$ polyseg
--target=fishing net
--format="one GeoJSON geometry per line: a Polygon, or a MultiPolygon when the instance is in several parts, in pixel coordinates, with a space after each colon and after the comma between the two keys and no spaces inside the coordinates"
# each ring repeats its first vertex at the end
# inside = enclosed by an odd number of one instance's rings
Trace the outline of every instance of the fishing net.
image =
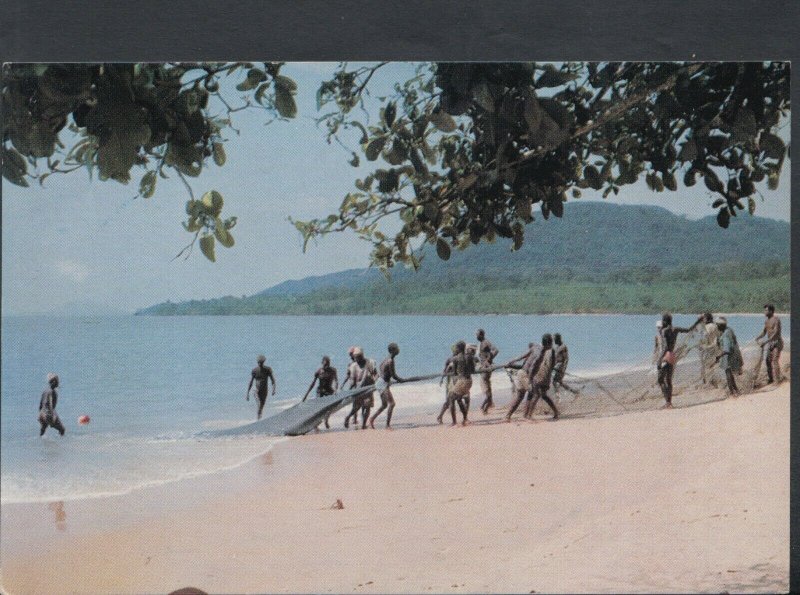
{"type": "MultiPolygon", "coordinates": [[[[663,406],[665,402],[659,385],[655,359],[651,357],[636,363],[626,369],[610,374],[595,377],[575,375],[568,372],[564,375],[564,387],[552,386],[547,394],[554,399],[562,417],[596,417],[657,409],[663,406]]],[[[704,344],[702,331],[698,329],[684,335],[680,335],[675,350],[676,364],[673,376],[673,406],[684,407],[725,399],[727,395],[727,384],[725,374],[716,360],[718,353],[716,346],[704,344]]],[[[767,376],[764,351],[754,340],[740,346],[743,362],[742,371],[734,376],[740,395],[752,392],[767,383],[767,376]]],[[[788,348],[781,357],[782,377],[787,378],[789,374],[788,348]]],[[[536,405],[535,414],[550,414],[550,408],[541,401],[536,405]]],[[[513,390],[514,372],[508,371],[513,390]]]]}

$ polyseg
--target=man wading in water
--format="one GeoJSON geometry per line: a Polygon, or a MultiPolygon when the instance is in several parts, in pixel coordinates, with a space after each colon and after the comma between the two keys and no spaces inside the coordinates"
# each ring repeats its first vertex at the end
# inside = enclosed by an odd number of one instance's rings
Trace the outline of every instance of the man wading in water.
{"type": "Polygon", "coordinates": [[[264,355],[259,355],[257,359],[258,366],[251,371],[251,378],[248,386],[246,400],[249,401],[250,394],[254,381],[256,385],[256,392],[259,402],[257,419],[261,418],[263,410],[268,394],[268,381],[272,381],[272,395],[274,396],[276,392],[276,382],[271,368],[263,365],[266,359],[264,355]]]}
{"type": "MultiPolygon", "coordinates": [[[[302,400],[305,401],[317,381],[320,381],[317,390],[317,397],[323,397],[333,395],[338,389],[338,379],[337,370],[330,365],[330,359],[327,355],[322,358],[322,365],[315,373],[313,380],[302,400]]],[[[329,423],[330,413],[326,416],[324,421],[326,429],[330,428],[329,423]]]]}
{"type": "Polygon", "coordinates": [[[466,343],[462,341],[457,341],[455,348],[456,353],[446,362],[442,375],[453,374],[449,387],[448,398],[437,419],[438,423],[442,423],[444,414],[449,406],[451,413],[453,427],[457,424],[455,409],[456,402],[462,413],[463,418],[462,425],[466,425],[468,412],[463,398],[469,395],[472,383],[471,373],[475,371],[474,362],[474,357],[466,357],[466,343]]]}
{"type": "Polygon", "coordinates": [[[516,393],[516,399],[512,404],[506,416],[506,421],[510,422],[513,415],[527,394],[529,402],[533,395],[531,380],[534,374],[537,370],[544,350],[542,346],[531,343],[527,352],[519,357],[510,361],[505,365],[508,367],[517,362],[525,360],[521,369],[519,369],[514,380],[514,386],[516,393]]]}
{"type": "Polygon", "coordinates": [[[766,320],[763,330],[755,339],[766,352],[766,363],[768,378],[768,383],[781,382],[780,364],[779,360],[783,345],[781,327],[781,323],[778,317],[774,315],[775,309],[773,304],[766,304],[765,309],[766,320]],[[763,342],[759,341],[764,337],[766,337],[763,342]]]}
{"type": "Polygon", "coordinates": [[[672,380],[676,363],[676,358],[674,352],[677,339],[679,334],[691,332],[697,325],[701,323],[702,318],[698,318],[696,322],[689,328],[677,327],[672,327],[672,316],[669,312],[662,315],[662,328],[660,332],[663,340],[661,345],[662,351],[658,359],[657,365],[658,369],[658,382],[660,386],[666,402],[664,408],[672,408],[672,393],[673,389],[672,380]]]}
{"type": "Polygon", "coordinates": [[[40,424],[40,436],[44,435],[47,428],[52,427],[58,431],[62,437],[65,433],[65,429],[59,417],[55,411],[58,397],[56,389],[59,385],[59,379],[57,375],[53,373],[49,373],[47,379],[49,386],[42,394],[40,402],[38,419],[40,424]]]}
{"type": "MultiPolygon", "coordinates": [[[[479,342],[478,351],[478,356],[481,368],[490,368],[499,351],[486,337],[484,329],[478,329],[476,337],[479,342]]],[[[481,373],[481,383],[484,393],[484,400],[480,408],[484,414],[488,414],[489,409],[494,407],[491,380],[492,373],[491,370],[481,373]]]]}
{"type": "Polygon", "coordinates": [[[397,376],[395,368],[395,358],[400,352],[398,345],[395,343],[388,344],[388,351],[389,355],[381,362],[379,370],[380,376],[387,385],[380,391],[381,405],[369,421],[370,427],[374,430],[374,421],[388,406],[386,428],[391,429],[390,424],[395,402],[390,389],[391,381],[403,382],[403,379],[397,376]]]}
{"type": "Polygon", "coordinates": [[[349,414],[345,421],[345,427],[348,427],[349,418],[356,415],[355,411],[357,406],[361,406],[362,420],[362,429],[365,429],[369,417],[369,413],[374,401],[372,388],[379,376],[376,364],[374,360],[366,358],[361,348],[356,347],[353,351],[354,361],[355,365],[354,370],[354,388],[370,388],[354,398],[354,410],[349,414]]]}

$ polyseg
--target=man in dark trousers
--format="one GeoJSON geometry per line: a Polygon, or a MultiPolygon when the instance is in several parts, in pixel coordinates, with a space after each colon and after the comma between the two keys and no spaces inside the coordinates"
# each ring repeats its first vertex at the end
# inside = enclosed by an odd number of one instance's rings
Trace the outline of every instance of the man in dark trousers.
{"type": "Polygon", "coordinates": [[[59,431],[62,437],[65,433],[65,429],[59,417],[55,411],[58,397],[56,389],[59,385],[59,379],[57,375],[53,373],[49,373],[47,379],[49,386],[42,394],[39,407],[40,436],[44,435],[47,428],[52,427],[59,431]]]}
{"type": "Polygon", "coordinates": [[[270,367],[264,365],[266,359],[264,355],[259,355],[257,359],[257,367],[252,370],[250,381],[248,386],[246,400],[249,401],[250,392],[254,383],[256,386],[256,392],[259,402],[257,419],[261,418],[264,406],[266,402],[268,394],[268,382],[271,381],[272,385],[272,395],[274,396],[276,392],[276,384],[272,370],[270,367]]]}

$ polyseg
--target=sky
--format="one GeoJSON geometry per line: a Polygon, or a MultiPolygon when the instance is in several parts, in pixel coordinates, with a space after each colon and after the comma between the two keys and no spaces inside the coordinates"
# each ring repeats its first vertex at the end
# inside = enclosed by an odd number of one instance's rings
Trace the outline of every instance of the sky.
{"type": "MultiPolygon", "coordinates": [[[[287,218],[307,219],[335,213],[346,192],[354,191],[353,180],[366,175],[374,164],[363,161],[358,169],[349,165],[350,154],[335,144],[327,145],[324,127],[317,127],[316,89],[334,70],[337,63],[288,63],[281,72],[297,81],[298,118],[264,125],[265,112],[247,110],[233,114],[233,124],[242,133],[226,132],[227,163],[221,168],[212,164],[197,178],[189,179],[196,197],[213,188],[225,196],[225,216],[237,215],[234,248],[216,247],[216,263],[208,262],[197,249],[187,260],[173,258],[192,238],[181,226],[188,193],[176,176],[158,180],[156,192],[152,199],[135,198],[141,173],[128,185],[90,180],[84,171],[50,176],[41,188],[35,181],[26,189],[2,181],[2,314],[7,315],[50,313],[124,313],[164,301],[250,295],[285,280],[368,266],[369,245],[350,234],[334,234],[315,243],[303,254],[301,237],[287,218]]],[[[657,205],[693,219],[716,213],[710,207],[713,198],[702,183],[673,192],[653,193],[641,182],[623,188],[605,202],[657,205]]],[[[768,191],[765,182],[757,186],[766,199],[757,205],[756,215],[789,221],[791,162],[786,160],[778,191],[768,191]]],[[[374,97],[389,92],[393,83],[413,75],[413,64],[395,62],[377,71],[370,84],[374,97]]],[[[581,201],[601,199],[599,193],[584,190],[581,201]]],[[[229,102],[238,95],[234,89],[227,95],[229,102]]],[[[789,125],[780,132],[787,141],[789,125]]]]}

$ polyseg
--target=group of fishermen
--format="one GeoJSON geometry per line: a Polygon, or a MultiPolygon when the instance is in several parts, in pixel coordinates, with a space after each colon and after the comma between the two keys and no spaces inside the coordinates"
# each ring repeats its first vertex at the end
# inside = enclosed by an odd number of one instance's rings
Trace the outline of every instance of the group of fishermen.
{"type": "MultiPolygon", "coordinates": [[[[699,325],[703,334],[699,344],[701,379],[704,384],[708,382],[708,373],[717,363],[725,375],[728,395],[736,397],[740,394],[734,375],[743,373],[743,359],[735,333],[728,325],[725,316],[714,318],[710,312],[705,312],[689,327],[679,327],[673,325],[671,314],[665,313],[656,324],[657,329],[653,358],[658,370],[658,382],[665,400],[665,408],[672,408],[673,385],[672,380],[677,360],[676,353],[676,342],[679,334],[693,332],[699,325]]],[[[768,384],[781,381],[780,360],[783,343],[780,319],[775,314],[774,304],[766,304],[764,308],[765,324],[762,331],[754,340],[762,349],[762,357],[766,363],[768,384]]]]}
{"type": "MultiPolygon", "coordinates": [[[[544,334],[540,344],[530,343],[526,352],[502,365],[493,365],[499,351],[488,339],[483,328],[476,333],[477,345],[459,341],[452,347],[452,356],[448,358],[442,371],[440,383],[447,382],[446,399],[436,420],[441,424],[446,411],[450,410],[453,424],[457,424],[456,405],[462,413],[462,424],[467,424],[473,373],[479,373],[484,394],[481,410],[485,415],[494,406],[491,382],[492,371],[500,368],[517,369],[513,382],[513,401],[506,415],[508,422],[527,396],[524,417],[530,419],[540,398],[551,408],[555,420],[560,414],[548,392],[552,385],[556,392],[562,388],[575,394],[579,393],[564,382],[569,357],[567,347],[560,334],[544,334]]],[[[672,407],[672,380],[677,360],[676,347],[678,335],[692,331],[702,324],[703,337],[700,342],[701,378],[706,384],[708,370],[718,363],[725,375],[729,394],[738,396],[739,392],[734,375],[742,372],[743,360],[736,336],[724,317],[715,318],[706,311],[689,328],[673,326],[671,314],[665,313],[657,324],[653,359],[658,371],[658,381],[668,409],[672,407]]],[[[378,366],[374,359],[368,359],[361,347],[351,347],[348,352],[350,359],[342,386],[347,389],[370,388],[380,378],[385,382],[379,393],[382,405],[370,416],[374,401],[372,389],[357,393],[343,426],[348,428],[352,419],[356,426],[361,415],[361,428],[372,427],[379,416],[386,410],[386,427],[390,428],[395,402],[391,389],[392,383],[410,381],[397,376],[394,359],[401,351],[395,342],[388,345],[388,355],[378,366]]],[[[762,349],[769,383],[781,382],[780,355],[784,347],[780,320],[775,314],[774,304],[764,306],[765,322],[763,329],[755,340],[762,349]]],[[[40,435],[53,426],[63,437],[65,428],[55,410],[58,396],[59,377],[51,372],[47,377],[48,387],[42,394],[39,406],[40,435]]],[[[265,365],[266,357],[260,355],[250,377],[246,400],[255,384],[260,420],[271,387],[273,396],[276,392],[276,381],[272,369],[265,365]]],[[[324,358],[303,398],[304,402],[316,384],[318,398],[333,395],[339,390],[338,375],[328,356],[324,358]]],[[[330,427],[326,417],[324,426],[330,427]]]]}
{"type": "MultiPolygon", "coordinates": [[[[517,369],[514,381],[516,399],[506,417],[508,422],[526,396],[525,418],[531,418],[536,403],[540,398],[552,408],[554,419],[558,418],[558,409],[547,393],[552,384],[557,392],[561,387],[573,393],[579,392],[564,382],[569,352],[560,335],[544,334],[541,344],[529,343],[526,353],[499,366],[493,365],[499,351],[488,339],[483,328],[476,332],[477,344],[468,344],[462,340],[452,346],[452,354],[446,361],[441,374],[440,385],[446,382],[445,401],[436,421],[443,423],[444,414],[450,409],[453,425],[457,424],[456,406],[462,412],[462,425],[467,425],[473,374],[479,373],[484,396],[480,410],[486,415],[494,405],[491,380],[492,372],[498,368],[517,369]]],[[[355,394],[351,409],[344,421],[344,427],[349,429],[351,421],[357,427],[360,414],[362,430],[368,426],[374,429],[377,418],[386,410],[386,427],[390,429],[395,400],[391,388],[392,384],[413,380],[401,378],[396,372],[395,359],[401,351],[396,343],[390,343],[387,348],[388,354],[379,366],[374,359],[367,358],[362,347],[352,346],[348,352],[350,360],[341,388],[348,390],[366,389],[355,394]],[[374,403],[374,390],[367,390],[379,380],[384,380],[379,395],[381,402],[377,410],[370,416],[374,403]]],[[[329,356],[324,356],[320,367],[315,373],[302,401],[306,400],[316,385],[317,397],[326,397],[337,393],[340,387],[337,369],[333,367],[329,356]]],[[[275,392],[275,380],[271,368],[265,365],[265,356],[258,356],[258,366],[252,371],[247,393],[248,400],[254,383],[259,402],[258,415],[260,419],[271,382],[273,396],[275,392]]],[[[326,428],[330,428],[328,416],[323,420],[326,428]]]]}

